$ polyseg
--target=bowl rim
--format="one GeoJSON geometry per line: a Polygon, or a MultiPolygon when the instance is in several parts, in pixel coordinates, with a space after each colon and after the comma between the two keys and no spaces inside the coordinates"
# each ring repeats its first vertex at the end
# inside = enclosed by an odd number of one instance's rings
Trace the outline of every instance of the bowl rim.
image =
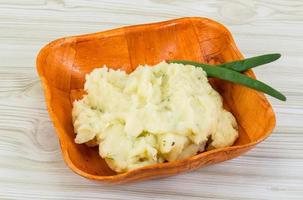
{"type": "MultiPolygon", "coordinates": [[[[67,145],[62,141],[63,139],[61,135],[65,132],[61,126],[58,119],[55,114],[50,103],[52,98],[50,88],[55,86],[50,86],[45,77],[43,73],[43,67],[40,63],[48,55],[45,55],[48,49],[69,41],[71,41],[77,38],[78,39],[86,40],[92,36],[100,35],[115,34],[116,32],[123,31],[130,28],[144,26],[149,25],[149,26],[170,24],[177,23],[190,20],[191,23],[194,20],[206,20],[222,28],[229,38],[231,43],[233,44],[234,51],[239,55],[239,59],[243,59],[244,57],[236,45],[232,36],[229,30],[223,25],[211,19],[203,17],[185,17],[158,22],[142,24],[137,25],[125,26],[118,28],[92,33],[73,36],[63,37],[55,40],[42,47],[39,52],[37,56],[36,62],[36,66],[42,85],[44,91],[45,99],[47,105],[47,109],[50,115],[52,121],[56,130],[56,133],[59,139],[63,158],[66,163],[70,169],[81,176],[94,180],[111,181],[123,181],[123,179],[137,175],[148,170],[160,169],[164,167],[174,167],[190,162],[196,161],[213,155],[222,152],[231,151],[239,149],[251,148],[265,139],[271,134],[275,126],[276,122],[276,117],[271,105],[263,93],[258,92],[259,97],[268,103],[269,107],[270,115],[272,115],[272,120],[271,126],[266,130],[268,130],[262,137],[255,141],[246,144],[233,146],[206,151],[185,159],[179,160],[163,163],[159,163],[146,166],[134,169],[123,173],[119,173],[112,175],[105,176],[103,175],[96,175],[90,174],[78,168],[73,162],[69,156],[67,145]]],[[[255,75],[251,69],[246,74],[251,77],[255,77],[255,75]]]]}

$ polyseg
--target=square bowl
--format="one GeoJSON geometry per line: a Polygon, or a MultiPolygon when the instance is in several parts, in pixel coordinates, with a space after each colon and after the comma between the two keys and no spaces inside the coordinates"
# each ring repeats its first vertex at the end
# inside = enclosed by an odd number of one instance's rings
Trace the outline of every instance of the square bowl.
{"type": "MultiPolygon", "coordinates": [[[[239,137],[233,146],[203,152],[187,159],[151,165],[126,172],[118,174],[111,170],[103,159],[99,156],[97,148],[90,148],[83,144],[79,145],[74,142],[75,134],[73,128],[71,112],[73,100],[82,98],[85,75],[95,68],[105,65],[114,69],[122,69],[129,73],[133,71],[139,64],[146,64],[153,65],[163,60],[180,59],[196,61],[205,63],[216,64],[243,59],[241,52],[237,48],[230,32],[222,25],[212,20],[206,18],[190,17],[162,22],[125,27],[107,31],[84,35],[61,38],[50,43],[41,50],[37,58],[37,68],[45,93],[47,107],[59,138],[63,157],[68,166],[79,175],[91,179],[114,183],[119,183],[167,176],[196,169],[208,165],[224,161],[238,156],[244,153],[266,138],[272,131],[275,125],[275,116],[270,104],[262,93],[239,85],[219,80],[212,80],[211,83],[222,96],[225,108],[232,112],[238,122],[239,130],[239,137]]],[[[250,70],[245,74],[255,78],[254,73],[250,70]]]]}

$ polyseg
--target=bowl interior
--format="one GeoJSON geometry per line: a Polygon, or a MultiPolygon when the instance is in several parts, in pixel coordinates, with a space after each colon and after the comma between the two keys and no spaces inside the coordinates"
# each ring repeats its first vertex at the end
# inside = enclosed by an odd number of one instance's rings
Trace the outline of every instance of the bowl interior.
{"type": "MultiPolygon", "coordinates": [[[[72,102],[82,97],[85,75],[97,67],[107,66],[114,69],[121,69],[131,73],[139,64],[155,64],[163,60],[176,59],[184,59],[214,64],[222,63],[243,58],[236,46],[229,32],[220,24],[206,18],[185,18],[170,21],[151,24],[127,27],[93,34],[60,39],[49,44],[40,51],[37,61],[38,72],[42,79],[45,90],[47,105],[59,137],[65,159],[74,170],[95,176],[112,176],[116,174],[106,164],[98,154],[98,149],[76,144],[74,142],[75,135],[73,129],[71,114],[72,102]]],[[[275,118],[270,105],[264,95],[250,89],[218,80],[211,80],[212,85],[219,91],[223,98],[225,107],[233,113],[237,120],[240,130],[240,136],[234,145],[235,148],[241,148],[261,141],[270,133],[275,123],[275,118]]],[[[253,71],[248,71],[248,75],[254,77],[253,71]]],[[[165,163],[163,167],[170,165],[165,163]]]]}

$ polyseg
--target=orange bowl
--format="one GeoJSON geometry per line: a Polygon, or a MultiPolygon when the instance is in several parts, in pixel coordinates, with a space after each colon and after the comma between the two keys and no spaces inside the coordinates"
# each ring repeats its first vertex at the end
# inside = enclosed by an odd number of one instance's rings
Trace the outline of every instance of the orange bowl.
{"type": "MultiPolygon", "coordinates": [[[[266,138],[271,132],[275,125],[275,116],[271,106],[263,94],[249,88],[219,80],[211,80],[212,84],[223,97],[224,106],[234,114],[239,126],[239,137],[233,146],[204,152],[183,160],[152,165],[140,168],[124,173],[118,174],[111,170],[99,155],[97,149],[74,143],[75,133],[74,135],[71,113],[73,100],[83,97],[84,76],[95,68],[105,65],[114,69],[121,69],[131,73],[139,64],[148,64],[153,65],[163,60],[180,59],[216,64],[242,59],[242,55],[236,46],[230,32],[222,25],[209,19],[203,18],[191,17],[156,23],[132,26],[96,33],[59,39],[48,44],[41,50],[37,58],[37,68],[45,93],[47,107],[59,137],[63,156],[66,163],[73,171],[82,176],[91,179],[114,183],[119,183],[167,176],[196,169],[208,165],[224,161],[238,156],[244,153],[266,138]]],[[[245,73],[250,77],[255,77],[251,70],[245,73]]]]}

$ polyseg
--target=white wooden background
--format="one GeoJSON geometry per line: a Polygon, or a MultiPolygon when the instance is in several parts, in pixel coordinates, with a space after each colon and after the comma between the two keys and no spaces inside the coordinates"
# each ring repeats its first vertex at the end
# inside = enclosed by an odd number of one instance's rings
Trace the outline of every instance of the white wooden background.
{"type": "Polygon", "coordinates": [[[0,0],[0,199],[144,199],[275,199],[303,199],[303,34],[303,0],[297,0],[227,0],[128,0],[93,0],[0,0]],[[84,179],[68,169],[62,159],[56,135],[45,106],[43,93],[35,67],[35,58],[40,48],[47,43],[59,37],[94,32],[127,25],[167,20],[185,16],[205,16],[223,23],[231,30],[239,47],[247,57],[272,52],[279,52],[284,55],[279,61],[256,70],[257,76],[287,95],[288,99],[286,103],[270,98],[277,115],[277,126],[274,132],[269,138],[247,154],[236,159],[220,164],[203,168],[194,172],[163,179],[116,186],[110,186],[84,179]]]}

